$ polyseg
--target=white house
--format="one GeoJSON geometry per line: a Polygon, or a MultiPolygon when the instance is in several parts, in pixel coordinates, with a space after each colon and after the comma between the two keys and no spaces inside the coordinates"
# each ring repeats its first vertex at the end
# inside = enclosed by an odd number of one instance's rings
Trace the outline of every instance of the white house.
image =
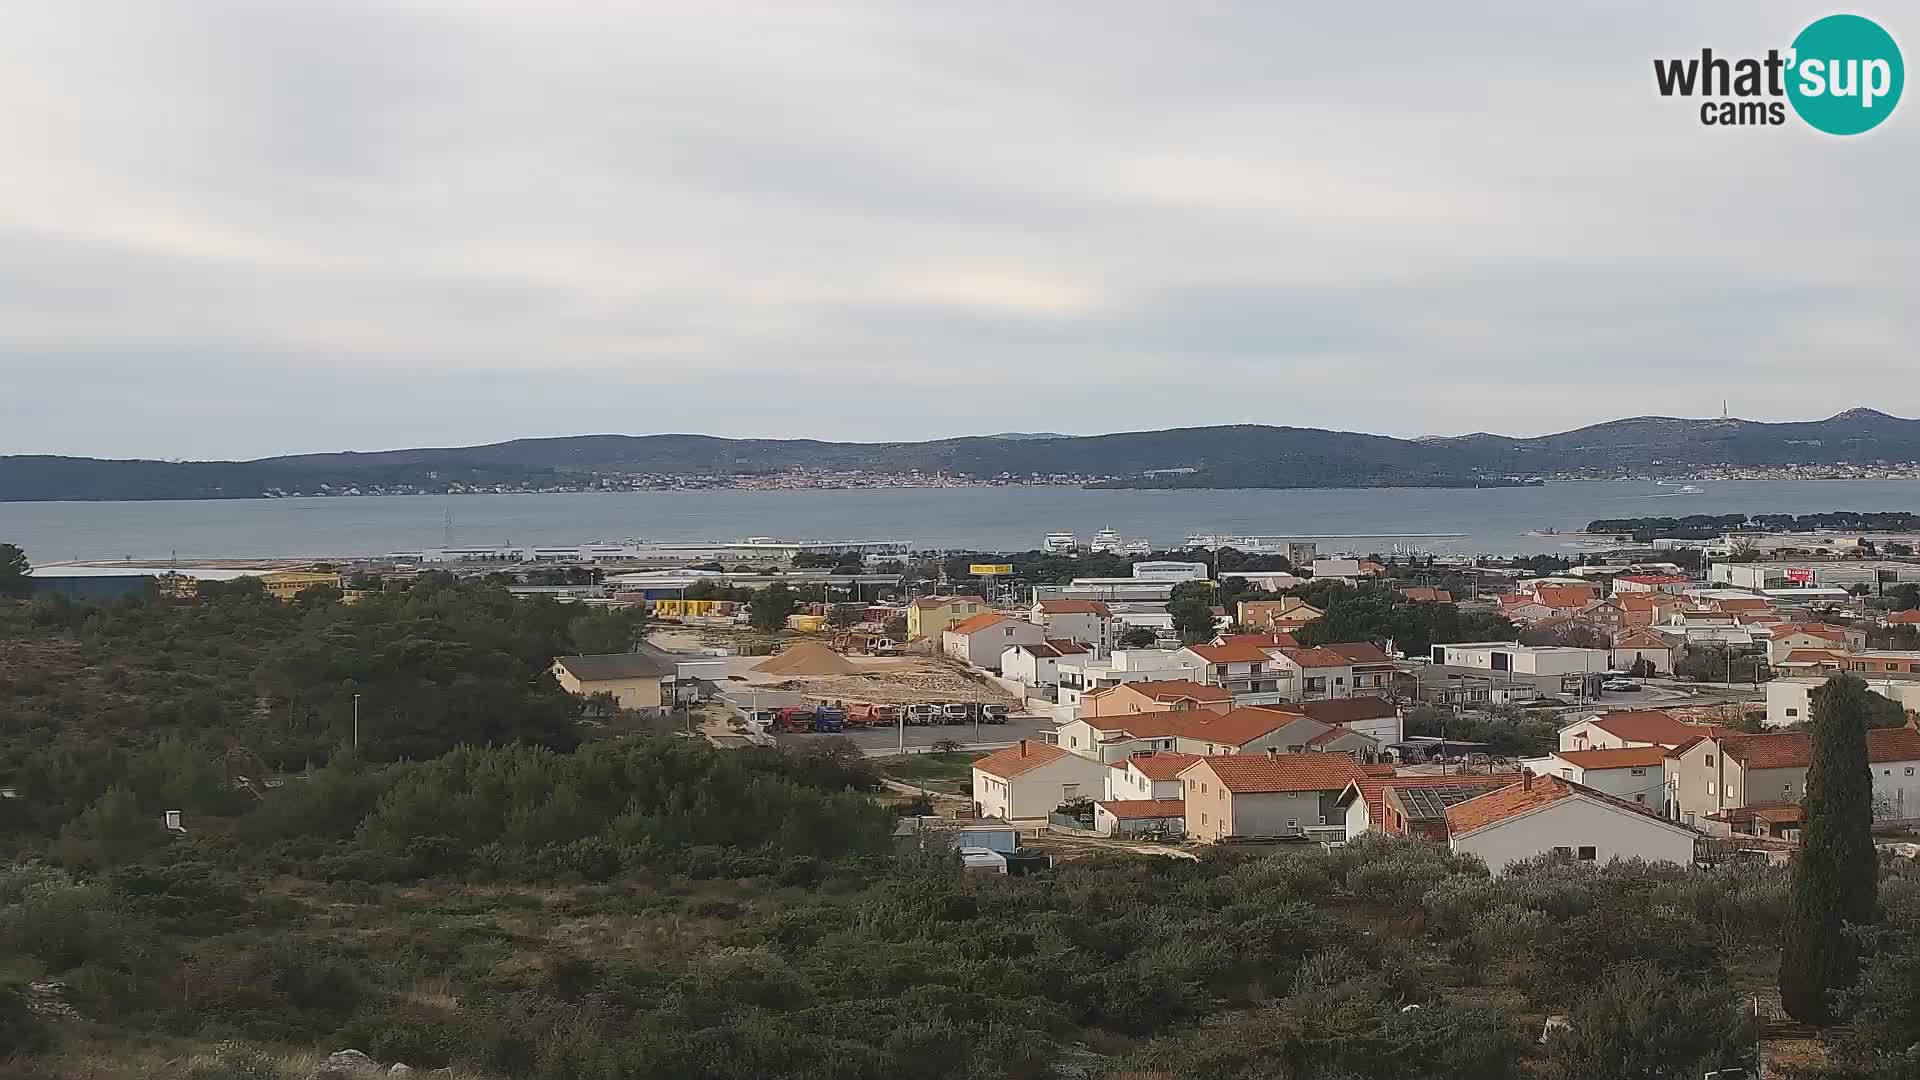
{"type": "Polygon", "coordinates": [[[1268,650],[1252,644],[1231,643],[1215,645],[1192,645],[1179,650],[1175,658],[1199,669],[1194,681],[1226,689],[1232,693],[1236,703],[1244,705],[1262,705],[1297,700],[1297,667],[1278,661],[1268,650]]]}
{"type": "Polygon", "coordinates": [[[1175,650],[1128,649],[1114,651],[1103,660],[1091,655],[1059,658],[1056,667],[1059,678],[1059,705],[1076,707],[1084,694],[1132,682],[1194,679],[1198,671],[1197,662],[1175,650]]]}
{"type": "Polygon", "coordinates": [[[1330,646],[1323,647],[1272,650],[1272,654],[1280,680],[1291,687],[1287,701],[1309,701],[1349,697],[1354,693],[1355,662],[1330,646]]]}
{"type": "Polygon", "coordinates": [[[1692,865],[1699,832],[1632,804],[1564,778],[1526,774],[1514,783],[1446,808],[1448,843],[1455,852],[1478,855],[1496,875],[1515,862],[1545,854],[1556,854],[1581,861],[1605,863],[1617,859],[1640,859],[1692,865]]]}
{"type": "Polygon", "coordinates": [[[1642,660],[1651,665],[1652,674],[1664,674],[1672,671],[1673,646],[1661,635],[1645,628],[1638,628],[1615,637],[1612,650],[1612,667],[1616,670],[1631,672],[1642,660]]]}
{"type": "Polygon", "coordinates": [[[1109,652],[1116,643],[1118,625],[1108,604],[1096,600],[1054,599],[1034,602],[1030,614],[1030,621],[1042,627],[1048,641],[1066,640],[1082,643],[1101,656],[1109,652]]]}
{"type": "Polygon", "coordinates": [[[1041,819],[1062,803],[1081,798],[1096,799],[1102,795],[1110,767],[1102,763],[1045,743],[1024,739],[973,763],[973,796],[981,814],[1011,821],[1041,819]]]}
{"type": "Polygon", "coordinates": [[[1035,644],[1023,644],[1006,647],[1001,657],[1000,670],[1003,676],[1031,687],[1056,686],[1059,681],[1058,664],[1064,658],[1078,658],[1089,654],[1088,648],[1076,641],[1051,639],[1035,644]]]}
{"type": "Polygon", "coordinates": [[[1303,715],[1319,722],[1362,734],[1383,745],[1404,741],[1404,720],[1398,707],[1392,702],[1378,696],[1360,695],[1352,697],[1330,700],[1294,703],[1271,707],[1275,710],[1303,715]]]}
{"type": "Polygon", "coordinates": [[[1104,798],[1109,801],[1164,799],[1178,799],[1183,796],[1179,773],[1200,759],[1199,755],[1163,750],[1138,751],[1123,760],[1110,763],[1104,798]]]}
{"type": "Polygon", "coordinates": [[[1552,646],[1527,646],[1512,642],[1481,642],[1433,645],[1432,661],[1437,664],[1545,676],[1607,672],[1611,662],[1610,650],[1552,646]]]}
{"type": "Polygon", "coordinates": [[[974,667],[997,670],[1007,647],[1024,644],[1038,644],[1045,640],[1045,632],[1038,625],[987,611],[945,629],[942,634],[942,649],[946,655],[974,667]]]}
{"type": "Polygon", "coordinates": [[[1561,750],[1542,758],[1523,762],[1526,767],[1539,774],[1556,776],[1656,811],[1664,812],[1666,799],[1665,761],[1667,749],[1659,745],[1615,749],[1561,750]]]}
{"type": "Polygon", "coordinates": [[[1710,726],[1685,724],[1667,713],[1655,709],[1606,713],[1586,718],[1563,727],[1559,733],[1559,749],[1564,750],[1581,750],[1655,746],[1671,749],[1717,730],[1710,726]]]}
{"type": "Polygon", "coordinates": [[[1094,830],[1101,835],[1128,837],[1150,833],[1170,837],[1184,836],[1185,824],[1184,800],[1177,798],[1095,802],[1094,830]]]}

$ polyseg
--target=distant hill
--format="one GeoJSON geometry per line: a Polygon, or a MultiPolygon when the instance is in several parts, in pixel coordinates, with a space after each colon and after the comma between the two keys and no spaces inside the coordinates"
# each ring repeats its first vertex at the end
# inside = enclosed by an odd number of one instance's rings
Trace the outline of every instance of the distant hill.
{"type": "Polygon", "coordinates": [[[1859,408],[1819,421],[1773,424],[1734,419],[1629,418],[1532,439],[1481,433],[1414,440],[1308,428],[1235,425],[1082,436],[1013,433],[922,442],[870,443],[719,438],[699,435],[599,435],[517,440],[480,446],[298,455],[243,461],[173,462],[38,456],[0,457],[0,501],[237,498],[277,491],[446,489],[448,485],[568,486],[636,475],[685,478],[769,474],[795,468],[879,472],[922,471],[982,478],[1095,477],[1098,487],[1265,488],[1401,486],[1478,486],[1516,483],[1523,477],[1580,472],[1673,472],[1706,465],[1861,464],[1920,460],[1920,422],[1859,408]]]}

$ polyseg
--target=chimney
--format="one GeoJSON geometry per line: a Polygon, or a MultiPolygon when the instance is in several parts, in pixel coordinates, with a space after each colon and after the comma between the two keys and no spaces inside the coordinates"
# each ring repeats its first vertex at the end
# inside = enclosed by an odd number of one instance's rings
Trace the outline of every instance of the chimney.
{"type": "Polygon", "coordinates": [[[1022,738],[1019,743],[1020,756],[1025,757],[1029,756],[1028,745],[1028,739],[1022,738]]]}
{"type": "Polygon", "coordinates": [[[1531,770],[1523,768],[1521,771],[1521,782],[1523,790],[1532,791],[1533,783],[1534,776],[1531,770]]]}
{"type": "Polygon", "coordinates": [[[1277,759],[1279,752],[1277,747],[1273,746],[1268,746],[1266,749],[1266,754],[1269,759],[1277,759]]]}

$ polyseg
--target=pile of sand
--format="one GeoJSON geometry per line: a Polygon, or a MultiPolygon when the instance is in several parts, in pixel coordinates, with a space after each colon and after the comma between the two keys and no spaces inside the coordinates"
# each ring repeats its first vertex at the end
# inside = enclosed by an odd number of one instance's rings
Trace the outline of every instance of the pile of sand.
{"type": "Polygon", "coordinates": [[[772,674],[791,675],[848,675],[858,673],[860,669],[844,657],[826,646],[815,642],[801,642],[754,666],[754,671],[772,674]]]}

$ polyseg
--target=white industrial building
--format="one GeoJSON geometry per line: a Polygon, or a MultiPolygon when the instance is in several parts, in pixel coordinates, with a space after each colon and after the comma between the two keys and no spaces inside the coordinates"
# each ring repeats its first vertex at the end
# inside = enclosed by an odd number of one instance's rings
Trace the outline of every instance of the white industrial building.
{"type": "Polygon", "coordinates": [[[1582,675],[1608,672],[1611,662],[1610,650],[1554,646],[1525,646],[1512,641],[1434,645],[1431,659],[1435,665],[1544,676],[1582,675]]]}

